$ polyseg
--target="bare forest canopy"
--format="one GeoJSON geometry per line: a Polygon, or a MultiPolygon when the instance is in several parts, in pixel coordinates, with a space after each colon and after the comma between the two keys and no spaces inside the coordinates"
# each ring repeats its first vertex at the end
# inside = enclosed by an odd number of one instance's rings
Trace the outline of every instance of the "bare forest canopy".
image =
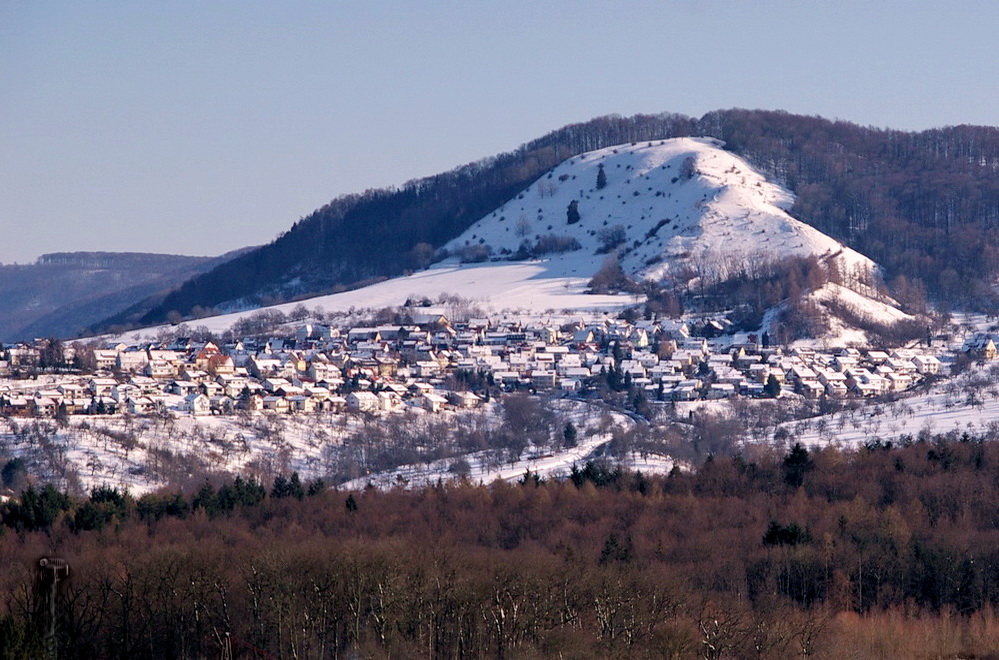
{"type": "Polygon", "coordinates": [[[204,484],[200,489],[132,496],[104,487],[78,499],[50,487],[28,486],[18,499],[1,507],[0,657],[42,658],[49,617],[50,574],[38,570],[37,557],[56,556],[73,567],[55,602],[58,655],[65,658],[252,657],[604,658],[983,657],[999,646],[999,532],[995,526],[999,444],[956,434],[910,438],[897,445],[876,441],[856,451],[757,448],[754,455],[707,459],[697,471],[650,477],[592,462],[578,467],[562,481],[544,481],[529,473],[519,483],[478,486],[462,482],[405,490],[339,492],[291,474],[266,485],[247,477],[204,484]]]}
{"type": "Polygon", "coordinates": [[[163,322],[172,310],[188,318],[196,307],[203,311],[230,305],[259,305],[330,292],[427,266],[434,251],[563,160],[585,152],[617,144],[687,136],[710,136],[725,140],[726,148],[749,161],[770,179],[786,186],[798,197],[791,214],[870,257],[886,268],[888,281],[909,291],[916,289],[952,306],[976,307],[992,301],[992,283],[999,271],[999,128],[960,126],[915,132],[881,129],[783,112],[733,109],[708,113],[699,119],[671,113],[627,117],[609,116],[567,126],[511,151],[394,188],[339,197],[296,223],[273,242],[188,281],[160,302],[141,304],[101,325],[163,322]]]}

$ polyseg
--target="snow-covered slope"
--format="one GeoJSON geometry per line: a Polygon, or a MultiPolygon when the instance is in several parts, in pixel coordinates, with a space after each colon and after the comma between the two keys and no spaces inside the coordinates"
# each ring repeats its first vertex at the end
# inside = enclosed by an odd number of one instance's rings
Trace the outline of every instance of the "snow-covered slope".
{"type": "MultiPolygon", "coordinates": [[[[722,149],[722,142],[709,138],[682,138],[612,147],[576,156],[564,162],[446,245],[450,257],[426,270],[356,290],[300,301],[330,312],[399,306],[412,297],[433,299],[457,295],[473,303],[481,313],[565,311],[607,313],[640,302],[636,296],[586,295],[587,282],[601,267],[608,253],[618,254],[623,271],[637,277],[656,281],[672,276],[689,282],[694,276],[714,280],[785,258],[814,256],[826,262],[835,262],[843,287],[836,287],[835,299],[875,318],[891,319],[900,314],[891,301],[862,285],[878,267],[873,261],[787,214],[794,200],[788,191],[771,183],[740,158],[722,149]],[[569,223],[568,207],[575,201],[579,221],[569,223]],[[538,248],[544,244],[572,248],[565,251],[538,248]],[[480,263],[461,263],[464,257],[480,263]],[[607,181],[598,189],[598,177],[607,181]]],[[[196,321],[221,333],[252,310],[196,321]]],[[[864,336],[833,324],[832,333],[857,342],[864,336]]],[[[289,303],[276,308],[287,313],[300,303],[289,303]]],[[[165,328],[157,327],[139,333],[148,337],[165,328]]],[[[829,297],[829,290],[812,293],[829,297]]]]}
{"type": "MultiPolygon", "coordinates": [[[[786,213],[794,201],[790,192],[769,182],[742,159],[722,149],[722,142],[709,138],[680,138],[647,143],[622,145],[587,153],[567,160],[491,214],[487,215],[445,247],[453,254],[489,248],[493,257],[508,257],[550,235],[580,244],[577,252],[546,256],[552,270],[563,271],[559,264],[571,262],[580,276],[578,252],[590,256],[607,251],[609,243],[617,243],[621,266],[627,273],[654,280],[686,270],[713,278],[723,278],[748,266],[792,256],[834,258],[847,278],[855,272],[877,269],[872,261],[786,213]],[[579,221],[570,224],[568,209],[575,200],[579,221]],[[597,188],[600,168],[606,177],[605,187],[597,188]]],[[[601,257],[588,259],[594,271],[601,266],[601,257]]]]}

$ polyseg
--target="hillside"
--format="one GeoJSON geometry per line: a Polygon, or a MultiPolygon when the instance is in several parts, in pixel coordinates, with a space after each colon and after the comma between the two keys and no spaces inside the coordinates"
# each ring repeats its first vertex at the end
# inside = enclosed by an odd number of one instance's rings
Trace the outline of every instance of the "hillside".
{"type": "Polygon", "coordinates": [[[188,282],[164,299],[143,302],[134,315],[142,325],[163,321],[172,310],[190,318],[195,307],[246,308],[348,288],[373,278],[391,277],[426,266],[431,254],[556,165],[579,154],[619,144],[697,135],[720,138],[731,151],[796,195],[791,214],[885,266],[888,281],[917,307],[927,295],[954,305],[976,307],[992,304],[992,284],[999,272],[999,242],[993,229],[999,222],[999,130],[989,127],[958,126],[915,133],[862,127],[848,123],[767,111],[729,110],[712,112],[699,119],[673,114],[604,117],[565,127],[509,152],[391,189],[341,197],[299,221],[275,241],[188,282]]]}
{"type": "Polygon", "coordinates": [[[0,298],[4,303],[0,308],[0,341],[8,342],[47,336],[74,337],[93,323],[117,313],[129,306],[156,295],[161,297],[171,289],[194,276],[208,271],[235,255],[238,251],[219,257],[199,257],[138,253],[87,252],[45,254],[31,265],[0,265],[0,298]]]}
{"type": "MultiPolygon", "coordinates": [[[[414,300],[435,302],[450,317],[507,313],[539,315],[617,312],[643,301],[645,296],[590,290],[609,263],[618,264],[628,276],[661,290],[684,290],[678,304],[700,312],[730,312],[748,297],[756,298],[756,312],[735,314],[741,330],[774,332],[783,341],[812,337],[839,344],[869,344],[882,327],[913,319],[876,285],[881,269],[871,260],[786,213],[794,198],[785,188],[772,184],[714,139],[678,138],[653,142],[619,145],[569,158],[486,215],[439,251],[439,262],[428,269],[347,291],[303,300],[302,304],[331,313],[403,307],[414,300]],[[768,295],[747,296],[742,288],[756,286],[763,277],[768,295]],[[787,270],[801,264],[815,271],[801,276],[787,270]],[[782,323],[785,317],[799,318],[814,317],[809,323],[782,323]],[[742,287],[722,294],[735,281],[742,287]]],[[[197,325],[220,334],[257,313],[242,311],[201,319],[197,325]]],[[[289,316],[300,303],[287,303],[268,308],[289,316]]],[[[146,328],[149,336],[166,328],[146,328]]]]}
{"type": "MultiPolygon", "coordinates": [[[[769,182],[740,157],[723,150],[721,141],[709,138],[679,138],[619,145],[569,158],[443,247],[445,253],[462,261],[541,259],[548,277],[592,277],[610,262],[634,279],[688,292],[684,302],[699,304],[703,311],[724,311],[728,305],[739,303],[738,296],[727,296],[713,306],[695,292],[735,279],[750,280],[781,263],[808,259],[835,281],[824,284],[815,277],[802,302],[820,311],[816,325],[792,333],[797,337],[812,335],[848,343],[866,343],[868,338],[858,327],[865,319],[884,321],[886,325],[914,318],[898,309],[898,303],[877,289],[881,268],[868,258],[788,214],[795,197],[786,189],[769,182]]],[[[790,293],[770,302],[770,306],[798,304],[797,294],[790,293]]],[[[770,330],[776,318],[772,312],[761,330],[770,330]]]]}
{"type": "MultiPolygon", "coordinates": [[[[723,150],[720,142],[710,139],[682,138],[612,147],[568,159],[445,246],[450,253],[512,257],[576,251],[599,258],[590,260],[599,267],[601,254],[618,253],[623,271],[642,279],[657,281],[670,277],[703,277],[715,281],[757,267],[763,262],[813,256],[824,260],[835,259],[844,273],[876,270],[874,262],[787,214],[794,197],[787,191],[767,181],[739,157],[723,150]],[[569,217],[569,206],[575,207],[579,219],[569,217]]],[[[550,257],[558,263],[560,255],[550,257]]]]}

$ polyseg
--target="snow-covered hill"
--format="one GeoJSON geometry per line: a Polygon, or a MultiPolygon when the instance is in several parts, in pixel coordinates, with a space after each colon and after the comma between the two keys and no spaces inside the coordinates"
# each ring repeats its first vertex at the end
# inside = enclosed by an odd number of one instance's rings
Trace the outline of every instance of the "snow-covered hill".
{"type": "MultiPolygon", "coordinates": [[[[587,295],[587,283],[613,253],[624,271],[636,278],[657,281],[672,277],[690,283],[696,278],[717,280],[791,257],[814,257],[827,264],[835,264],[842,286],[831,285],[812,293],[813,301],[835,316],[834,306],[852,308],[854,315],[892,321],[909,318],[894,306],[894,301],[866,286],[879,267],[871,260],[787,214],[794,200],[790,192],[768,181],[740,158],[722,149],[722,142],[709,138],[681,138],[612,147],[576,156],[562,163],[446,245],[448,257],[426,270],[352,291],[299,301],[309,307],[321,307],[329,313],[398,306],[410,299],[460,297],[474,304],[480,313],[607,313],[640,302],[633,295],[587,295]],[[568,212],[573,205],[579,220],[568,212]]],[[[828,340],[842,339],[841,343],[864,343],[864,334],[832,319],[828,340]]],[[[219,333],[252,312],[247,311],[196,321],[219,333]]],[[[299,302],[276,306],[289,313],[299,302]]],[[[163,326],[140,333],[153,337],[163,326]]]]}
{"type": "Polygon", "coordinates": [[[546,255],[552,270],[562,271],[558,264],[571,262],[580,276],[578,253],[589,255],[593,273],[600,267],[602,253],[617,251],[624,272],[654,281],[686,271],[717,280],[757,264],[795,256],[835,259],[844,276],[876,270],[876,263],[786,213],[794,201],[789,191],[769,182],[739,157],[722,149],[722,142],[709,138],[679,138],[654,142],[616,146],[584,154],[565,161],[501,207],[480,220],[445,247],[450,253],[469,258],[482,258],[487,250],[493,258],[524,254],[541,245],[535,252],[544,252],[544,244],[565,246],[578,243],[577,251],[546,255]],[[573,223],[568,208],[574,204],[579,219],[573,223]],[[597,179],[606,179],[602,189],[597,179]]]}

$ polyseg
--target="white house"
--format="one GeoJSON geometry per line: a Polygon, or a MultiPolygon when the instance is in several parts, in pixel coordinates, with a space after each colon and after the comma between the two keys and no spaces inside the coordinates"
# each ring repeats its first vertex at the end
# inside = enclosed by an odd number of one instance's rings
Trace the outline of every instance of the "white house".
{"type": "Polygon", "coordinates": [[[201,393],[194,393],[186,396],[183,403],[183,410],[190,413],[195,416],[211,415],[211,405],[209,397],[201,393]]]}
{"type": "Polygon", "coordinates": [[[347,410],[354,412],[373,412],[378,410],[380,403],[378,397],[370,391],[356,391],[348,394],[346,400],[347,410]]]}

